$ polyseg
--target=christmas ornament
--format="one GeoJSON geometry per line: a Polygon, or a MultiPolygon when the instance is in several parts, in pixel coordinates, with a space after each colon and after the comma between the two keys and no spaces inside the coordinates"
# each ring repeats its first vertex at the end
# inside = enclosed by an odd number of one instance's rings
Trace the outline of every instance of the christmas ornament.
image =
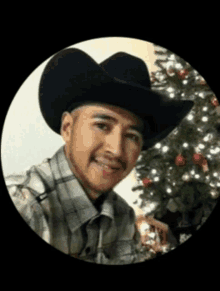
{"type": "Polygon", "coordinates": [[[178,78],[184,80],[189,73],[190,72],[186,69],[181,69],[181,70],[177,72],[178,78]]]}
{"type": "Polygon", "coordinates": [[[146,178],[142,179],[142,181],[144,185],[145,188],[147,188],[152,185],[152,181],[150,179],[146,178]]]}
{"type": "Polygon", "coordinates": [[[202,166],[204,159],[205,159],[203,155],[199,153],[195,153],[193,156],[192,160],[194,164],[196,164],[202,166]]]}
{"type": "Polygon", "coordinates": [[[186,158],[184,157],[180,154],[176,157],[175,162],[176,165],[182,167],[180,166],[185,166],[186,164],[186,158]]]}
{"type": "Polygon", "coordinates": [[[218,107],[219,105],[218,99],[215,97],[213,99],[212,97],[211,103],[214,107],[218,107]]]}

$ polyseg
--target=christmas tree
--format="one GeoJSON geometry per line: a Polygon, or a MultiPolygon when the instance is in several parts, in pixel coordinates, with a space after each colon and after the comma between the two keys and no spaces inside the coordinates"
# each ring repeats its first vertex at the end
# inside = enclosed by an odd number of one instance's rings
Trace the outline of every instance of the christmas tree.
{"type": "Polygon", "coordinates": [[[220,194],[220,136],[219,132],[220,116],[220,106],[217,98],[202,76],[184,60],[170,51],[159,46],[155,45],[155,52],[157,59],[155,63],[158,67],[157,71],[152,73],[151,77],[152,89],[179,100],[194,100],[194,106],[188,115],[184,118],[179,126],[164,139],[159,142],[153,147],[144,152],[142,152],[136,166],[137,176],[140,185],[131,189],[134,191],[141,191],[140,197],[136,202],[146,215],[150,215],[163,222],[167,223],[175,236],[179,244],[188,239],[207,219],[216,205],[220,194]]]}

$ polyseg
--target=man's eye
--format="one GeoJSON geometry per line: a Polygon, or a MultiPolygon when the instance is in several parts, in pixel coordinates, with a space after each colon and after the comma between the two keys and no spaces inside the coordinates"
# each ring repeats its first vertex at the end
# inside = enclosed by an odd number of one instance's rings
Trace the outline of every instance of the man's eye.
{"type": "Polygon", "coordinates": [[[139,136],[138,136],[134,134],[127,134],[126,136],[130,139],[136,142],[139,142],[140,139],[139,136]]]}
{"type": "Polygon", "coordinates": [[[107,125],[103,123],[97,123],[96,125],[99,129],[103,130],[107,130],[108,129],[108,125],[107,125]]]}

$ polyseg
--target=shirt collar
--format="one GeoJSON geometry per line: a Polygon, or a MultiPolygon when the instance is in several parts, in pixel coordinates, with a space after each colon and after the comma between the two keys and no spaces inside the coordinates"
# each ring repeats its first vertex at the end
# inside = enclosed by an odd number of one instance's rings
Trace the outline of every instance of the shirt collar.
{"type": "MultiPolygon", "coordinates": [[[[66,155],[65,157],[64,146],[62,146],[55,154],[50,161],[51,168],[58,197],[63,208],[64,214],[71,231],[72,232],[94,217],[99,215],[97,210],[91,201],[86,194],[83,188],[71,170],[66,155]]],[[[112,220],[114,216],[113,202],[114,192],[112,191],[108,193],[106,198],[103,203],[102,207],[101,214],[110,217],[112,220]]]]}

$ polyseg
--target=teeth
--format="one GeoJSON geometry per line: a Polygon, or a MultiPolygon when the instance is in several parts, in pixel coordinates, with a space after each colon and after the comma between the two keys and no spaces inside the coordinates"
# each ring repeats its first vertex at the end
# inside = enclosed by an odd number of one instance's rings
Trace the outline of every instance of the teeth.
{"type": "Polygon", "coordinates": [[[110,167],[104,164],[98,162],[100,165],[107,169],[110,169],[110,167]]]}
{"type": "Polygon", "coordinates": [[[108,165],[101,163],[103,162],[98,161],[95,159],[96,162],[103,167],[107,169],[111,169],[111,167],[107,166],[108,165]]]}
{"type": "Polygon", "coordinates": [[[103,161],[104,160],[100,160],[95,158],[93,160],[97,163],[104,168],[110,170],[108,169],[117,170],[119,169],[119,167],[115,167],[106,165],[103,161]]]}

